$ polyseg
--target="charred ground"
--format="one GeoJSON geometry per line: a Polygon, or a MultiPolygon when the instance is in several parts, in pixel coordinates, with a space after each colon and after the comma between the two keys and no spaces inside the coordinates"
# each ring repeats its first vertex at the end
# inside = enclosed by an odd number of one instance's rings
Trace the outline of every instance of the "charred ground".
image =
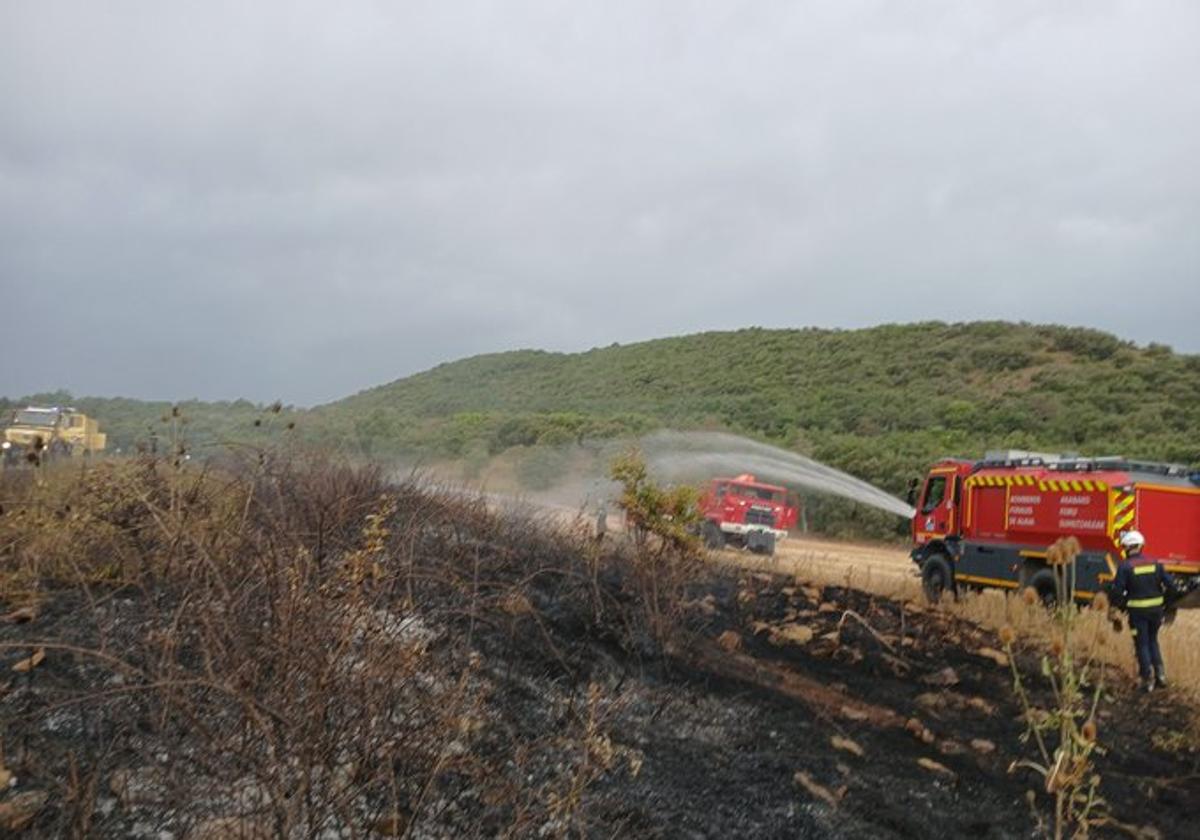
{"type": "MultiPolygon", "coordinates": [[[[999,642],[990,633],[941,611],[784,576],[720,569],[649,546],[596,542],[526,511],[495,512],[482,503],[412,482],[390,487],[376,473],[313,462],[239,465],[204,475],[149,461],[101,468],[62,483],[5,480],[3,516],[6,618],[0,637],[6,664],[0,701],[5,766],[17,779],[0,806],[28,816],[25,836],[266,837],[474,836],[815,837],[1037,836],[1045,801],[1034,773],[1008,770],[1014,759],[1031,756],[999,642]],[[45,658],[22,672],[8,669],[40,651],[45,658]]],[[[1198,760],[1182,733],[1190,711],[1169,694],[1144,699],[1116,676],[1100,714],[1102,792],[1114,820],[1098,832],[1187,835],[1200,787],[1198,760]]],[[[1016,657],[1040,703],[1040,652],[1031,645],[1016,657]]]]}

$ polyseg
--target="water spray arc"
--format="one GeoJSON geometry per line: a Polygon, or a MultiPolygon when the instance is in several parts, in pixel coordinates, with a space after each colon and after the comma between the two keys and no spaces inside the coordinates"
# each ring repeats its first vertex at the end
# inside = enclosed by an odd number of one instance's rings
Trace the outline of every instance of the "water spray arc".
{"type": "Polygon", "coordinates": [[[752,472],[760,479],[840,496],[911,520],[915,510],[905,502],[866,482],[807,457],[779,448],[726,433],[665,431],[646,436],[641,442],[648,465],[655,474],[670,480],[696,480],[716,474],[752,472]]]}

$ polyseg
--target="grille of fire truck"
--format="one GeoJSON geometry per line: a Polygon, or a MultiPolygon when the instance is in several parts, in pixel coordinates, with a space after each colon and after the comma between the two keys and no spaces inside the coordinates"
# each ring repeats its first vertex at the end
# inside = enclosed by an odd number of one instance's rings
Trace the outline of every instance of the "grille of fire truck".
{"type": "Polygon", "coordinates": [[[774,512],[768,508],[752,507],[746,511],[745,523],[749,525],[759,525],[774,526],[775,522],[774,512]]]}

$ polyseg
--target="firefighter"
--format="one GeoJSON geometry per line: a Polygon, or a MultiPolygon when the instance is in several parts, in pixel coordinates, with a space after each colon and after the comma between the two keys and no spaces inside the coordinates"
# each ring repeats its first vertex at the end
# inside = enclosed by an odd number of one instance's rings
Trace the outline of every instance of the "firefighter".
{"type": "Polygon", "coordinates": [[[1126,557],[1118,569],[1111,589],[1116,605],[1127,611],[1143,690],[1147,692],[1167,686],[1166,674],[1158,641],[1158,633],[1163,620],[1165,597],[1168,593],[1184,594],[1187,590],[1167,572],[1158,561],[1142,555],[1146,540],[1141,533],[1135,530],[1124,533],[1119,541],[1126,557]]]}

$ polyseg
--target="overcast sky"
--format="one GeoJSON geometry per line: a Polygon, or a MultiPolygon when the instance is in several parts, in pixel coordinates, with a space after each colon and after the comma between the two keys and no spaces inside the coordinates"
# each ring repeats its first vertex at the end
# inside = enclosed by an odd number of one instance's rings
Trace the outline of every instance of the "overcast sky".
{"type": "Polygon", "coordinates": [[[1002,0],[773,2],[520,2],[58,2],[0,0],[0,395],[66,386],[77,394],[322,402],[466,355],[522,347],[569,350],[703,330],[757,325],[851,327],[894,321],[1012,319],[1082,324],[1200,352],[1200,2],[1002,0]]]}

